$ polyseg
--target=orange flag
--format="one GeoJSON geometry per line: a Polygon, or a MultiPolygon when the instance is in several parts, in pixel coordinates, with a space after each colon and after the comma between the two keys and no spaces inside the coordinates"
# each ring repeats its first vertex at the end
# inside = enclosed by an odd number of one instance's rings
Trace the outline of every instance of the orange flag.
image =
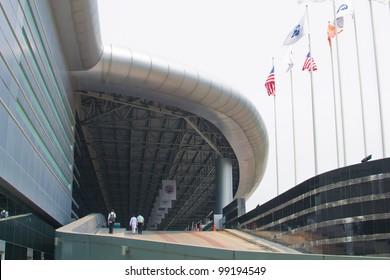
{"type": "Polygon", "coordinates": [[[339,29],[337,28],[333,25],[328,22],[328,30],[327,30],[329,46],[331,47],[332,46],[331,41],[331,39],[337,35],[339,33],[343,31],[343,29],[339,29]]]}

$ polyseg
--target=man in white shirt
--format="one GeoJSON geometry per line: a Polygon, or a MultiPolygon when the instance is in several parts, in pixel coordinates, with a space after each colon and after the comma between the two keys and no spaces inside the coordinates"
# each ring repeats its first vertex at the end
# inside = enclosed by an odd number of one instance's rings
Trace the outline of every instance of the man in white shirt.
{"type": "Polygon", "coordinates": [[[144,218],[140,213],[137,217],[138,229],[138,233],[141,234],[142,234],[143,226],[144,222],[144,218]]]}
{"type": "Polygon", "coordinates": [[[129,224],[132,230],[132,231],[133,236],[136,232],[137,226],[137,217],[136,219],[135,214],[130,220],[129,224]]]}

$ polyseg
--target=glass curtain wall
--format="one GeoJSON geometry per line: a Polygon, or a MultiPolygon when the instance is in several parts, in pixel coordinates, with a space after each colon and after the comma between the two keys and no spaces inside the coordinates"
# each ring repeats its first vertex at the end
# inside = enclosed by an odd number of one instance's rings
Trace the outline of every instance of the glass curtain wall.
{"type": "Polygon", "coordinates": [[[239,218],[239,228],[283,244],[295,249],[305,252],[324,254],[377,256],[390,256],[390,158],[363,163],[331,171],[312,178],[300,184],[239,218]]]}

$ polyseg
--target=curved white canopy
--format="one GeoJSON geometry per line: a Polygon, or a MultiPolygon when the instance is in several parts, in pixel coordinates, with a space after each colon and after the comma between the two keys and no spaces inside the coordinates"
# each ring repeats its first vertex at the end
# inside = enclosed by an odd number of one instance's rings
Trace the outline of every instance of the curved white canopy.
{"type": "Polygon", "coordinates": [[[238,159],[240,176],[239,186],[235,197],[248,198],[260,183],[265,171],[268,154],[268,138],[266,128],[260,114],[254,106],[246,97],[236,90],[193,69],[146,53],[136,52],[130,48],[125,48],[102,44],[100,33],[97,4],[96,0],[70,0],[68,1],[52,1],[53,10],[62,39],[64,50],[74,81],[74,90],[107,92],[139,97],[159,102],[185,110],[201,116],[219,128],[231,145],[238,159]]]}

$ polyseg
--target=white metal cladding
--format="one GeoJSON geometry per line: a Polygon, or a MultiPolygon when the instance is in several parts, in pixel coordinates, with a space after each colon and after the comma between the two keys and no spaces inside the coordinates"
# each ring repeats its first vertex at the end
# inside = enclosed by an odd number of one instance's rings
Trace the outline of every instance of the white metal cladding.
{"type": "Polygon", "coordinates": [[[235,152],[239,163],[240,179],[238,190],[235,197],[248,198],[260,183],[265,171],[268,154],[268,138],[266,128],[259,113],[252,103],[243,95],[229,86],[200,73],[194,69],[173,62],[169,62],[162,58],[133,50],[129,48],[116,47],[108,44],[103,47],[101,40],[97,8],[97,2],[93,0],[53,0],[52,6],[68,63],[74,77],[76,90],[91,90],[136,96],[170,105],[200,115],[217,126],[227,139],[235,152]]]}
{"type": "Polygon", "coordinates": [[[265,126],[257,110],[249,100],[237,91],[228,86],[210,78],[193,69],[186,68],[176,63],[170,63],[162,58],[139,52],[126,48],[105,45],[101,60],[91,69],[87,71],[76,71],[72,72],[77,90],[88,90],[108,92],[139,97],[171,105],[199,115],[211,122],[220,129],[227,139],[235,152],[239,163],[240,173],[240,181],[238,190],[235,197],[248,198],[260,182],[266,167],[268,148],[268,139],[265,126]]]}
{"type": "Polygon", "coordinates": [[[96,0],[50,0],[49,3],[52,7],[53,15],[57,24],[58,33],[65,48],[63,50],[70,70],[84,70],[93,67],[100,59],[103,50],[99,24],[98,5],[96,0]]]}

